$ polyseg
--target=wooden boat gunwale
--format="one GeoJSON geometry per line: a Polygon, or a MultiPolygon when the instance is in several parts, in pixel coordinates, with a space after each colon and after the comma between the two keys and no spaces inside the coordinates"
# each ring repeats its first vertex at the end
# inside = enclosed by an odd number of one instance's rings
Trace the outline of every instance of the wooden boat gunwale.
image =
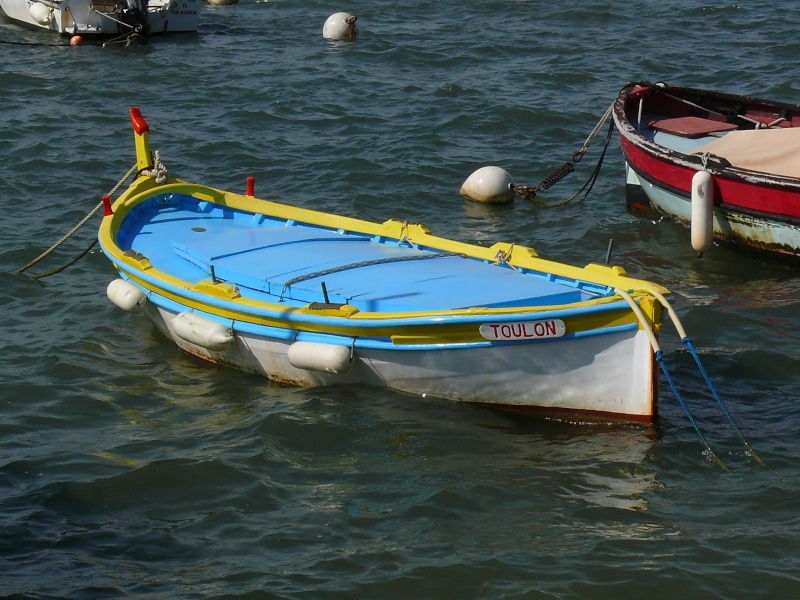
{"type": "MultiPolygon", "coordinates": [[[[263,311],[268,315],[270,309],[311,324],[322,318],[302,308],[281,306],[243,298],[231,299],[224,306],[225,293],[218,298],[208,295],[209,287],[195,293],[186,289],[185,282],[149,266],[143,267],[141,258],[127,256],[115,245],[120,225],[134,207],[158,194],[183,193],[236,210],[305,222],[332,230],[343,229],[397,240],[401,238],[402,223],[391,220],[381,224],[276,203],[173,179],[164,185],[157,185],[151,177],[144,177],[137,180],[113,205],[113,217],[101,225],[99,236],[104,251],[114,264],[128,272],[138,272],[135,276],[144,280],[149,279],[149,284],[207,298],[206,304],[222,307],[239,306],[255,314],[263,311]]],[[[592,293],[597,297],[578,303],[569,309],[559,305],[551,307],[537,306],[525,309],[519,307],[450,309],[445,316],[440,310],[410,312],[395,314],[357,312],[346,316],[351,322],[377,320],[392,326],[415,319],[434,318],[440,320],[484,320],[490,316],[514,318],[523,314],[552,312],[567,314],[597,305],[614,303],[622,309],[626,304],[613,296],[613,287],[636,290],[645,295],[650,288],[666,294],[664,287],[627,277],[620,268],[593,264],[583,268],[569,266],[539,258],[532,249],[516,245],[507,260],[510,266],[532,273],[537,272],[550,280],[574,283],[576,288],[592,293]]],[[[510,248],[511,244],[499,243],[487,248],[433,236],[425,226],[415,224],[410,226],[407,239],[422,249],[430,248],[445,252],[457,252],[484,261],[495,262],[498,251],[510,248]]]]}
{"type": "MultiPolygon", "coordinates": [[[[207,284],[200,289],[193,289],[184,281],[149,265],[149,261],[143,257],[126,256],[116,245],[115,239],[119,232],[120,224],[136,206],[158,194],[189,192],[202,200],[215,199],[222,205],[238,210],[252,203],[249,212],[257,207],[259,213],[266,213],[267,209],[280,208],[280,217],[322,221],[328,218],[327,214],[307,209],[298,209],[183,182],[173,182],[154,187],[152,179],[134,182],[130,195],[124,194],[113,206],[114,216],[101,226],[100,237],[104,251],[117,268],[135,283],[166,299],[240,323],[245,321],[268,326],[295,326],[318,332],[328,331],[353,336],[368,330],[370,335],[424,335],[415,331],[427,327],[443,328],[452,322],[452,328],[486,322],[513,322],[526,317],[571,319],[570,335],[586,335],[591,326],[581,325],[581,321],[593,321],[598,314],[616,312],[627,315],[626,324],[638,325],[625,302],[610,293],[611,286],[623,286],[630,290],[660,288],[621,276],[618,270],[593,264],[588,273],[602,275],[593,282],[585,277],[576,281],[576,289],[588,289],[596,297],[569,305],[489,308],[477,307],[461,309],[417,311],[398,313],[343,312],[339,310],[316,311],[304,306],[296,307],[239,297],[223,283],[207,284]],[[216,288],[219,295],[208,293],[216,288]]],[[[421,247],[434,247],[441,250],[471,251],[482,261],[495,254],[496,245],[487,249],[431,236],[425,228],[419,227],[413,240],[421,247]]],[[[347,224],[348,228],[399,239],[391,234],[400,225],[393,221],[379,225],[337,215],[332,226],[347,224]]],[[[511,257],[510,264],[520,269],[545,268],[554,263],[530,256],[527,248],[519,247],[521,258],[511,257]]],[[[573,271],[585,273],[584,269],[570,268],[558,276],[568,280],[573,271]]],[[[648,292],[634,292],[647,298],[648,292]]],[[[480,341],[474,333],[474,341],[480,341]]]]}
{"type": "MultiPolygon", "coordinates": [[[[622,90],[614,105],[613,112],[618,130],[626,140],[638,148],[645,150],[654,156],[696,171],[703,166],[702,156],[698,154],[687,154],[664,146],[644,136],[628,116],[626,107],[629,100],[635,100],[634,93],[646,91],[636,84],[628,83],[622,90]]],[[[767,173],[735,166],[712,155],[706,167],[709,172],[750,183],[761,185],[796,188],[800,191],[800,179],[784,175],[767,173]]],[[[664,91],[675,91],[732,101],[740,99],[761,105],[773,105],[777,108],[788,109],[800,113],[800,104],[791,104],[771,101],[749,96],[737,96],[720,92],[705,91],[694,88],[679,86],[667,86],[664,91]]]]}

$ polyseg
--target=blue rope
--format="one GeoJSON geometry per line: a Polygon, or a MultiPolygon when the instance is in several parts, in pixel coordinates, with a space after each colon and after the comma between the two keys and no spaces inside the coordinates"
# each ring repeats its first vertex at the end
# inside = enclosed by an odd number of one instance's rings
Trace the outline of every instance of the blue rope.
{"type": "Polygon", "coordinates": [[[744,437],[740,429],[735,422],[732,416],[725,405],[720,398],[705,369],[701,362],[700,358],[696,351],[691,339],[687,336],[682,340],[689,350],[693,357],[708,386],[711,391],[714,398],[728,419],[732,426],[739,436],[741,440],[751,454],[760,464],[765,465],[760,457],[750,445],[744,437]]]}
{"type": "Polygon", "coordinates": [[[670,375],[663,358],[663,351],[659,350],[655,354],[655,358],[660,365],[664,374],[681,406],[693,427],[700,438],[705,445],[708,451],[715,461],[726,471],[731,471],[720,458],[714,452],[707,441],[676,387],[670,375]]]}

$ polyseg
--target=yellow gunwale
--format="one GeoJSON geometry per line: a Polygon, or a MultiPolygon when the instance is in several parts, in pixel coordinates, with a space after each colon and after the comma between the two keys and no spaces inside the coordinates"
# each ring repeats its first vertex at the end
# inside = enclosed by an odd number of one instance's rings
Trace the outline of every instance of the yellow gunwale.
{"type": "MultiPolygon", "coordinates": [[[[323,323],[313,321],[284,319],[259,315],[247,309],[247,305],[261,309],[281,306],[249,301],[239,303],[241,310],[222,308],[194,300],[148,283],[132,272],[122,269],[133,282],[165,298],[190,309],[212,314],[220,318],[232,321],[282,329],[300,329],[304,331],[352,337],[390,338],[397,344],[467,343],[485,341],[479,333],[479,322],[464,322],[427,324],[411,323],[399,326],[396,321],[384,327],[372,325],[386,319],[368,317],[371,313],[359,313],[350,317],[340,317],[341,324],[331,324],[330,319],[323,323]],[[366,327],[367,320],[371,325],[366,327]]],[[[616,309],[602,312],[560,317],[565,323],[566,335],[638,323],[636,316],[625,306],[621,305],[616,309]]],[[[642,301],[643,309],[651,327],[659,327],[660,305],[654,304],[652,297],[644,297],[642,301]],[[651,317],[653,309],[657,310],[655,326],[651,317]]],[[[552,306],[522,313],[503,313],[519,315],[519,321],[549,317],[544,313],[564,308],[559,306],[552,306]]],[[[474,309],[470,312],[459,310],[459,315],[496,317],[497,312],[474,309]]],[[[306,309],[286,309],[285,312],[307,315],[306,309]]],[[[419,317],[421,313],[401,313],[410,319],[419,317]]],[[[439,311],[432,316],[442,316],[439,311]]],[[[617,301],[615,297],[607,300],[617,301]]]]}
{"type": "MultiPolygon", "coordinates": [[[[233,209],[330,228],[396,239],[404,237],[413,243],[447,252],[459,253],[483,260],[496,261],[499,252],[506,254],[506,261],[513,266],[626,290],[639,302],[652,327],[660,324],[660,305],[654,302],[648,291],[653,288],[663,294],[669,293],[666,289],[653,283],[628,277],[622,268],[592,264],[582,268],[543,259],[531,248],[501,242],[487,248],[435,236],[423,225],[390,220],[381,224],[287,205],[173,179],[161,186],[150,176],[140,176],[113,204],[113,214],[103,218],[98,238],[118,268],[139,285],[180,304],[230,320],[284,328],[288,327],[351,336],[386,337],[456,341],[477,341],[481,339],[474,323],[399,326],[395,323],[385,328],[359,326],[359,322],[436,317],[519,315],[520,320],[535,319],[540,313],[571,308],[585,308],[620,301],[619,296],[607,296],[569,305],[522,308],[475,308],[446,311],[424,311],[393,313],[376,313],[345,310],[321,313],[302,307],[294,307],[244,298],[233,293],[231,287],[210,282],[195,286],[152,267],[148,260],[125,255],[115,243],[120,226],[127,214],[139,203],[157,194],[179,193],[233,209]],[[172,287],[198,293],[211,291],[215,298],[224,300],[229,308],[220,308],[173,293],[166,288],[172,287]],[[321,325],[304,318],[312,315],[342,318],[342,326],[321,325]],[[252,310],[277,311],[287,315],[287,320],[254,315],[252,310]],[[140,278],[139,273],[163,283],[157,286],[140,278]]],[[[630,323],[638,320],[630,310],[622,307],[614,311],[564,318],[568,333],[630,323]]]]}

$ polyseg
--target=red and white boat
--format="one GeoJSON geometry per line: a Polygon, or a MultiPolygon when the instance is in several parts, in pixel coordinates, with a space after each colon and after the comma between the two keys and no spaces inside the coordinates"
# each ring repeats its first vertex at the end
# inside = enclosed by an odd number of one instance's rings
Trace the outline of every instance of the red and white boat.
{"type": "Polygon", "coordinates": [[[613,107],[613,113],[626,163],[626,196],[629,207],[636,209],[650,208],[691,226],[693,247],[702,255],[716,239],[787,257],[800,258],[800,105],[664,84],[628,83],[622,89],[613,107]]]}

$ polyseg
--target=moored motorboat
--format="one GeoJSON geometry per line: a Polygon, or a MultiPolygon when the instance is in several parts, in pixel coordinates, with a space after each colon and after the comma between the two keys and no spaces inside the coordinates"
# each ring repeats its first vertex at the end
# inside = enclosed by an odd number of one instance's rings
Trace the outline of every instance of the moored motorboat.
{"type": "Polygon", "coordinates": [[[594,264],[578,268],[543,259],[532,249],[506,242],[483,247],[437,237],[422,225],[393,219],[380,224],[256,199],[251,178],[244,195],[170,178],[149,145],[149,127],[136,108],[131,110],[137,153],[138,177],[112,205],[109,197],[99,233],[100,245],[121,276],[108,287],[109,299],[131,314],[146,310],[158,327],[184,351],[211,361],[262,374],[277,381],[306,386],[359,383],[383,386],[413,394],[535,412],[554,418],[651,423],[657,416],[657,341],[666,289],[628,276],[621,267],[594,264]]]}
{"type": "Polygon", "coordinates": [[[796,159],[800,146],[800,105],[664,84],[627,83],[612,108],[626,164],[627,202],[634,208],[648,207],[691,226],[692,245],[700,254],[707,250],[715,238],[782,257],[800,258],[800,163],[796,159]]]}
{"type": "Polygon", "coordinates": [[[0,0],[0,7],[9,19],[30,27],[40,28],[71,36],[96,37],[107,37],[133,35],[146,35],[177,32],[197,32],[199,0],[0,0]]]}

